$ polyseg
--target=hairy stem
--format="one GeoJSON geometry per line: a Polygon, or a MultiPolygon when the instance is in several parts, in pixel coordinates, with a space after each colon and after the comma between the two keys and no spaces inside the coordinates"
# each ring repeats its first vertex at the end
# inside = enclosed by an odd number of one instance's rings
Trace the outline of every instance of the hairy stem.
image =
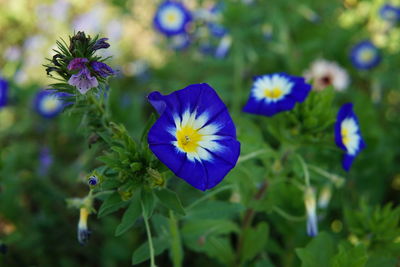
{"type": "Polygon", "coordinates": [[[146,232],[148,240],[150,256],[150,266],[152,267],[156,267],[155,262],[154,249],[151,232],[148,220],[148,218],[145,212],[143,201],[141,201],[142,213],[143,218],[145,223],[146,232]]]}

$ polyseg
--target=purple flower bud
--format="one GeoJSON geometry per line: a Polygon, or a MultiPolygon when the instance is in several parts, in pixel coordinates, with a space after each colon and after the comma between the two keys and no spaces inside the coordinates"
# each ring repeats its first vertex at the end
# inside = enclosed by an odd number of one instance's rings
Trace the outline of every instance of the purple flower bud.
{"type": "Polygon", "coordinates": [[[68,66],[68,70],[80,70],[86,67],[86,65],[85,65],[88,61],[88,59],[84,58],[73,58],[75,59],[71,60],[68,66]]]}
{"type": "Polygon", "coordinates": [[[102,38],[98,40],[97,40],[93,47],[93,50],[105,49],[111,46],[110,45],[110,44],[106,42],[109,39],[107,38],[102,38]]]}
{"type": "Polygon", "coordinates": [[[68,82],[70,85],[74,86],[78,89],[81,94],[84,94],[90,89],[98,86],[98,82],[96,78],[92,76],[91,75],[89,69],[85,67],[77,74],[72,75],[68,82]]]}
{"type": "Polygon", "coordinates": [[[103,77],[106,77],[114,74],[115,73],[113,69],[106,64],[105,63],[94,61],[96,62],[92,62],[91,65],[94,71],[99,75],[103,77]]]}

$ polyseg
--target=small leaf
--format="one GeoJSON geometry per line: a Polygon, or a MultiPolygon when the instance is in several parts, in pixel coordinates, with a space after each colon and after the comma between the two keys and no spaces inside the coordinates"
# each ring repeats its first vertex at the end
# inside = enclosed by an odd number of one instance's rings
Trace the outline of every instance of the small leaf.
{"type": "MultiPolygon", "coordinates": [[[[148,241],[144,242],[139,248],[135,250],[132,256],[132,265],[135,265],[143,262],[149,259],[150,258],[150,254],[148,241]]],[[[165,251],[168,247],[169,243],[168,239],[165,237],[161,237],[163,238],[154,238],[153,240],[154,252],[155,257],[165,251]]]]}
{"type": "Polygon", "coordinates": [[[269,230],[268,225],[264,222],[262,222],[258,224],[256,228],[248,228],[244,233],[244,238],[242,248],[242,252],[241,259],[244,261],[253,259],[256,256],[263,250],[267,242],[268,238],[268,234],[269,230]]]}
{"type": "Polygon", "coordinates": [[[128,208],[125,212],[122,218],[121,222],[117,227],[115,232],[115,236],[119,236],[131,228],[135,223],[137,219],[141,214],[142,211],[140,201],[139,194],[135,194],[135,195],[132,199],[128,208]]]}
{"type": "Polygon", "coordinates": [[[150,218],[154,209],[155,205],[155,198],[153,192],[151,191],[142,190],[141,193],[141,199],[143,203],[144,212],[147,218],[150,218]]]}
{"type": "Polygon", "coordinates": [[[366,249],[364,245],[359,245],[355,247],[354,247],[349,244],[344,243],[339,246],[339,251],[337,255],[333,258],[332,263],[332,267],[364,267],[368,259],[368,257],[366,249]]]}
{"type": "Polygon", "coordinates": [[[114,212],[125,206],[127,203],[122,200],[121,197],[118,192],[114,192],[116,193],[111,194],[103,203],[100,208],[98,215],[98,218],[100,218],[104,216],[114,212]]]}
{"type": "Polygon", "coordinates": [[[172,191],[166,188],[165,188],[161,190],[156,190],[155,193],[161,204],[167,208],[172,210],[179,214],[184,215],[185,215],[185,212],[180,200],[175,192],[172,191]]]}
{"type": "Polygon", "coordinates": [[[334,242],[331,236],[326,233],[320,233],[314,238],[309,243],[305,248],[296,249],[296,252],[302,263],[302,267],[315,267],[326,266],[326,264],[330,262],[334,254],[335,246],[334,242]]]}

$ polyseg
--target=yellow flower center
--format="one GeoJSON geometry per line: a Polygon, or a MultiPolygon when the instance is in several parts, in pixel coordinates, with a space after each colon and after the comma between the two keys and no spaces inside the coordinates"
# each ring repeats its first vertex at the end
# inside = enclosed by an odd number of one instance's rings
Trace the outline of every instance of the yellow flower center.
{"type": "Polygon", "coordinates": [[[368,62],[372,60],[374,56],[374,52],[370,50],[364,50],[363,52],[362,50],[360,57],[363,62],[368,62]]]}
{"type": "Polygon", "coordinates": [[[346,128],[342,128],[341,131],[342,141],[344,145],[347,145],[349,142],[349,134],[347,129],[346,128]]]}
{"type": "Polygon", "coordinates": [[[176,22],[177,18],[176,14],[172,13],[169,13],[167,16],[167,20],[169,23],[173,23],[176,22]]]}
{"type": "Polygon", "coordinates": [[[271,90],[267,89],[265,89],[264,93],[266,97],[272,99],[276,99],[282,96],[283,92],[282,91],[279,87],[276,87],[271,90]]]}
{"type": "Polygon", "coordinates": [[[203,136],[203,135],[198,132],[199,131],[190,126],[185,126],[178,130],[176,134],[177,142],[178,147],[186,152],[196,152],[199,145],[198,143],[202,140],[203,136]]]}
{"type": "Polygon", "coordinates": [[[59,102],[58,102],[59,100],[53,97],[50,97],[46,99],[45,100],[43,104],[43,106],[44,110],[48,111],[52,111],[56,109],[57,109],[59,102]]]}

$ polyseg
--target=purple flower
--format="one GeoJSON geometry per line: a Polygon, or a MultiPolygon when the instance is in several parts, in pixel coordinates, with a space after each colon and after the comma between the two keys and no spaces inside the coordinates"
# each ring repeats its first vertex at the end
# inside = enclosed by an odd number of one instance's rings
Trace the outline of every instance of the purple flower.
{"type": "Polygon", "coordinates": [[[68,82],[70,85],[74,86],[78,89],[81,94],[84,94],[90,89],[98,86],[98,82],[96,78],[92,76],[91,75],[89,69],[85,67],[77,74],[72,75],[68,82]]]}
{"type": "Polygon", "coordinates": [[[93,47],[93,50],[105,49],[111,46],[110,45],[110,44],[106,42],[109,39],[107,38],[102,38],[98,40],[97,40],[93,47]]]}
{"type": "Polygon", "coordinates": [[[81,70],[81,69],[86,67],[86,65],[85,65],[88,61],[88,59],[84,58],[73,58],[75,59],[71,60],[68,66],[68,70],[81,70]]]}
{"type": "Polygon", "coordinates": [[[114,70],[106,64],[102,62],[99,62],[95,61],[91,63],[91,65],[94,71],[99,75],[103,77],[106,77],[114,74],[114,70]]]}

